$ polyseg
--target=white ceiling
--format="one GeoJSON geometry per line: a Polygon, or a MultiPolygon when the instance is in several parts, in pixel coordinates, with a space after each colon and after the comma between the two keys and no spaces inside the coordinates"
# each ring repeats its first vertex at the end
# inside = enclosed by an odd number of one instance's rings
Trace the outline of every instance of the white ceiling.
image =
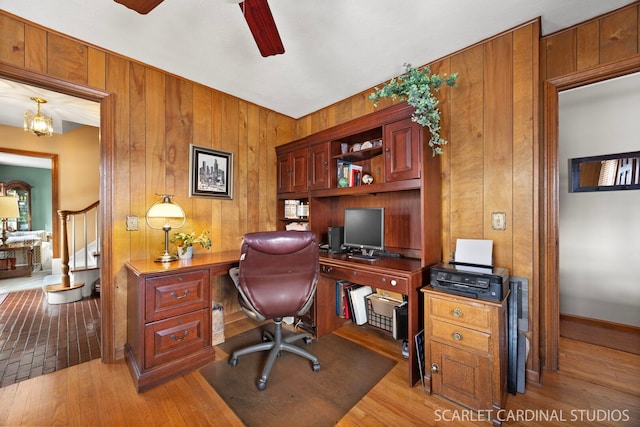
{"type": "MultiPolygon", "coordinates": [[[[299,118],[374,86],[402,73],[404,63],[423,65],[537,17],[541,15],[543,36],[633,2],[633,0],[458,0],[454,2],[426,0],[269,0],[271,9],[285,47],[285,54],[264,58],[260,55],[239,7],[233,0],[166,0],[147,15],[141,15],[111,0],[32,0],[26,1],[0,0],[0,8],[43,26],[260,105],[294,118],[299,118]]],[[[42,110],[56,117],[62,115],[51,99],[42,110]]],[[[2,86],[0,102],[5,102],[5,90],[2,86]]],[[[19,121],[25,108],[20,106],[19,121]]],[[[8,110],[0,103],[0,112],[8,110]]]]}

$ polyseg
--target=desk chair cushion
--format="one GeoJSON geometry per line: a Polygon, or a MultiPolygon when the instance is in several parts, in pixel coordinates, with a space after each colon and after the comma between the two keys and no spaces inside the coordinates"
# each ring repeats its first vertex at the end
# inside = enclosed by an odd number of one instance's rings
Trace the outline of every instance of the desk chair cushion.
{"type": "Polygon", "coordinates": [[[263,232],[249,233],[245,235],[241,251],[238,282],[238,289],[240,293],[240,303],[245,313],[248,309],[255,314],[256,320],[272,319],[304,314],[311,307],[319,275],[318,253],[320,249],[314,232],[282,231],[280,232],[263,232]]]}

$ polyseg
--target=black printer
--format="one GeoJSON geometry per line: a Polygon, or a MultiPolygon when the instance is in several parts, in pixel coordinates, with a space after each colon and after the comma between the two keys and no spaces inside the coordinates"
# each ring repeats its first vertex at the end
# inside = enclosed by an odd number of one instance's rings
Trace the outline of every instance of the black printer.
{"type": "Polygon", "coordinates": [[[451,262],[452,263],[440,263],[431,267],[430,273],[431,279],[430,285],[435,289],[449,293],[472,298],[496,301],[501,301],[507,294],[509,290],[509,276],[508,269],[451,262]]]}

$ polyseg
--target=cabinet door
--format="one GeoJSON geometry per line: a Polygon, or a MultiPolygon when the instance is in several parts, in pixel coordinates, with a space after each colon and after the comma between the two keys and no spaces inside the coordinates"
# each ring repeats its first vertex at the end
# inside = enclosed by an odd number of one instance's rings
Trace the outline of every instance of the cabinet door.
{"type": "Polygon", "coordinates": [[[292,170],[291,159],[290,153],[286,153],[277,156],[277,192],[282,193],[291,192],[291,174],[292,170]]]}
{"type": "Polygon", "coordinates": [[[307,191],[307,148],[305,147],[291,152],[282,153],[277,156],[277,192],[280,193],[307,191]]]}
{"type": "Polygon", "coordinates": [[[426,369],[431,369],[432,392],[443,396],[473,409],[490,409],[492,404],[491,365],[489,358],[449,346],[432,340],[431,345],[431,358],[432,366],[427,366],[426,369]],[[432,369],[435,363],[438,368],[432,369]]]}
{"type": "Polygon", "coordinates": [[[306,191],[307,189],[307,148],[305,147],[292,152],[291,155],[292,170],[291,177],[291,191],[295,192],[306,191]]]}
{"type": "Polygon", "coordinates": [[[404,120],[385,125],[384,144],[385,166],[385,181],[394,181],[412,179],[420,177],[421,158],[421,133],[422,131],[421,126],[415,123],[410,119],[404,120]]]}
{"type": "Polygon", "coordinates": [[[308,155],[309,157],[308,162],[309,168],[308,172],[309,176],[309,190],[322,189],[330,188],[329,160],[330,154],[330,143],[328,141],[323,143],[312,145],[309,149],[308,155]]]}

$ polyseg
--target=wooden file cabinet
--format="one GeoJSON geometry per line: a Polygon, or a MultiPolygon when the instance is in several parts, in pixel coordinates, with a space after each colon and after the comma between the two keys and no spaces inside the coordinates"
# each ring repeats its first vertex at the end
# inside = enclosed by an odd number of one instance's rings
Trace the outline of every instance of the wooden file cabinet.
{"type": "Polygon", "coordinates": [[[205,268],[192,270],[159,272],[144,274],[128,266],[128,331],[125,355],[138,391],[143,391],[171,378],[205,365],[214,360],[214,350],[211,344],[211,309],[210,270],[205,268]]]}
{"type": "Polygon", "coordinates": [[[499,410],[504,407],[507,390],[507,333],[506,300],[495,302],[473,299],[445,293],[427,287],[422,289],[424,293],[425,331],[425,392],[441,395],[474,410],[490,410],[494,424],[500,424],[496,417],[499,410]]]}

